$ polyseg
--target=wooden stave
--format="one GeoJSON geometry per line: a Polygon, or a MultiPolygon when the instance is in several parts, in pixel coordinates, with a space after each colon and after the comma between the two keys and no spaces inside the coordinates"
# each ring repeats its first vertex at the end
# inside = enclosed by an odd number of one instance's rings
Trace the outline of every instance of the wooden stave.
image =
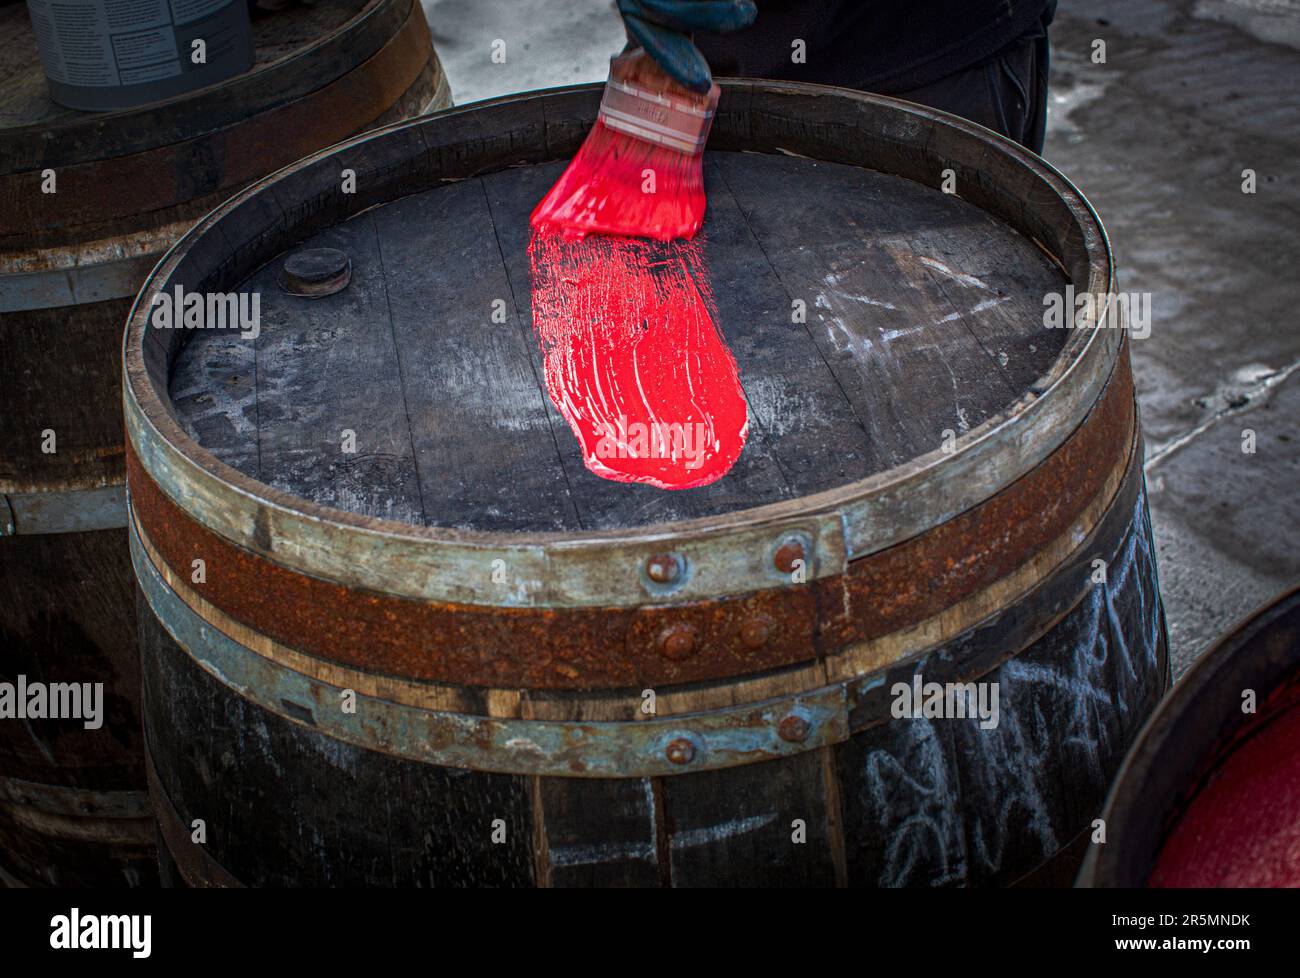
{"type": "MultiPolygon", "coordinates": [[[[82,305],[4,314],[0,339],[14,354],[0,370],[6,390],[35,390],[38,396],[8,410],[0,421],[0,433],[9,449],[0,463],[0,497],[28,493],[56,494],[123,483],[124,460],[115,366],[119,338],[111,326],[122,319],[132,300],[122,298],[82,305]],[[41,453],[41,430],[54,429],[58,451],[53,454],[41,453]],[[75,384],[76,397],[69,397],[69,384],[75,384]],[[58,344],[49,343],[49,336],[59,336],[58,344]]],[[[27,524],[16,520],[13,533],[29,533],[27,524]]]]}
{"type": "MultiPolygon", "coordinates": [[[[880,550],[968,509],[1039,462],[1080,422],[1122,351],[1119,329],[1076,329],[1057,365],[1012,409],[963,436],[951,458],[938,451],[861,483],[801,500],[643,530],[591,532],[580,536],[451,532],[366,518],[305,502],[260,484],[218,461],[186,435],[167,406],[166,367],[181,337],[144,329],[147,310],[136,304],[126,344],[126,413],[131,442],[149,476],[193,517],[234,544],[309,576],[420,600],[551,608],[677,602],[739,593],[775,576],[764,557],[772,541],[792,532],[808,538],[812,577],[841,574],[849,560],[880,550]],[[695,549],[702,569],[670,595],[648,590],[633,570],[651,554],[688,545],[695,549]],[[477,567],[503,557],[534,590],[504,600],[482,595],[465,584],[477,567]],[[1013,459],[988,488],[964,489],[956,467],[1013,459]],[[899,524],[869,520],[867,505],[906,516],[899,524]],[[941,493],[929,477],[935,470],[949,473],[941,493]],[[919,488],[931,495],[920,505],[909,501],[919,488]],[[276,539],[296,541],[292,548],[275,549],[276,539]]],[[[201,222],[156,269],[145,292],[184,279],[191,289],[233,289],[245,272],[319,227],[383,201],[397,170],[407,179],[418,166],[434,169],[416,179],[450,178],[576,147],[599,88],[588,86],[496,100],[442,115],[436,122],[395,127],[341,145],[250,189],[201,222]],[[358,194],[333,195],[332,173],[343,163],[358,170],[358,194]],[[528,124],[490,144],[475,135],[518,112],[528,124]],[[292,231],[278,227],[275,214],[296,205],[302,217],[292,231]],[[236,257],[203,235],[218,226],[236,257]],[[521,151],[521,132],[531,132],[538,146],[521,151]],[[465,161],[465,139],[484,155],[465,161]],[[468,126],[469,137],[452,135],[468,126]]],[[[735,98],[841,98],[871,122],[899,126],[942,121],[928,145],[961,144],[967,157],[996,151],[1015,161],[1018,180],[1050,180],[1059,206],[1082,221],[1058,241],[1061,258],[1091,290],[1108,291],[1114,286],[1108,243],[1085,200],[1046,165],[970,123],[892,100],[817,86],[732,82],[727,86],[735,98]]],[[[734,112],[720,115],[715,134],[724,148],[746,148],[744,128],[734,112]]],[[[1009,182],[978,191],[987,202],[1024,211],[1009,182]]],[[[916,160],[898,156],[912,178],[925,178],[916,160]]]]}
{"type": "Polygon", "coordinates": [[[1300,642],[1300,587],[1295,585],[1241,620],[1200,657],[1157,706],[1135,738],[1109,790],[1102,816],[1107,832],[1107,844],[1090,846],[1076,881],[1077,887],[1144,888],[1158,859],[1166,831],[1195,796],[1200,781],[1221,757],[1222,747],[1240,733],[1300,698],[1300,673],[1297,669],[1296,650],[1300,642]],[[1241,693],[1253,688],[1262,707],[1272,699],[1271,709],[1252,719],[1241,712],[1241,693]]]}
{"type": "MultiPolygon", "coordinates": [[[[351,758],[340,766],[348,772],[348,784],[361,773],[380,768],[391,771],[434,766],[408,758],[331,739],[328,726],[315,726],[289,711],[273,712],[266,705],[251,702],[216,679],[177,645],[154,617],[145,599],[141,602],[141,625],[144,636],[146,683],[146,731],[154,769],[151,779],[162,837],[171,839],[171,854],[181,877],[191,885],[279,884],[289,882],[319,882],[301,862],[294,868],[262,866],[268,875],[262,876],[214,838],[207,848],[189,845],[177,828],[203,812],[223,812],[210,823],[224,826],[220,839],[256,832],[253,822],[231,823],[239,819],[218,796],[241,799],[233,806],[251,812],[247,793],[261,791],[261,782],[244,771],[237,759],[230,765],[229,781],[206,787],[195,781],[196,752],[188,746],[185,730],[208,726],[217,716],[234,716],[232,723],[212,724],[234,735],[246,726],[293,729],[300,739],[298,748],[269,749],[264,761],[286,771],[309,770],[302,751],[351,758]],[[180,701],[209,704],[211,717],[199,709],[181,723],[172,714],[180,701]]],[[[1114,561],[1116,570],[1126,568],[1113,600],[1124,623],[1125,649],[1136,647],[1143,633],[1152,639],[1141,660],[1133,662],[1138,684],[1125,686],[1127,672],[1111,657],[1105,658],[1107,692],[1116,708],[1102,718],[1100,713],[1091,714],[1105,731],[1098,771],[1082,775],[1076,758],[1038,756],[1023,766],[1032,771],[1050,771],[1062,778],[1060,784],[1048,778],[1053,846],[1031,849],[959,879],[949,879],[951,867],[934,869],[930,877],[894,878],[877,865],[899,836],[874,837],[871,830],[887,813],[864,814],[846,806],[841,820],[851,842],[849,856],[831,854],[817,862],[816,876],[782,878],[780,882],[877,884],[881,883],[932,884],[938,880],[972,883],[1006,883],[1020,878],[1054,856],[1056,847],[1065,848],[1097,811],[1109,777],[1119,762],[1128,739],[1159,696],[1167,680],[1168,662],[1150,564],[1152,548],[1139,467],[1130,465],[1125,492],[1116,494],[1105,522],[1098,531],[1116,551],[1140,546],[1142,566],[1114,561]]],[[[575,771],[561,773],[559,769],[542,774],[463,771],[464,777],[476,784],[511,784],[517,803],[537,807],[543,794],[567,811],[596,804],[599,799],[624,795],[643,781],[653,782],[653,790],[673,799],[676,783],[709,783],[710,787],[687,791],[684,797],[729,796],[736,791],[754,791],[753,784],[790,786],[791,778],[772,775],[774,765],[800,770],[799,784],[820,770],[824,789],[832,790],[825,765],[837,764],[847,789],[837,781],[835,790],[859,797],[861,785],[843,772],[856,770],[851,759],[873,750],[882,751],[911,726],[882,717],[880,696],[861,704],[853,732],[835,743],[812,742],[809,748],[755,765],[752,756],[731,767],[696,770],[694,763],[677,771],[621,777],[588,778],[575,771]]],[[[1099,588],[1088,586],[1092,556],[1100,552],[1109,558],[1112,553],[1095,538],[1079,547],[1072,564],[1034,592],[1043,599],[1040,609],[1048,618],[1044,631],[1020,650],[1001,653],[975,630],[962,643],[893,665],[873,676],[863,677],[862,686],[878,692],[922,669],[929,681],[967,681],[992,675],[1007,683],[1007,669],[1020,666],[1025,674],[1058,664],[1063,643],[1070,649],[1069,636],[1090,613],[1097,621],[1100,610],[1079,610],[1101,602],[1099,588]],[[973,645],[983,650],[977,663],[968,653],[973,645]]],[[[582,877],[573,866],[560,873],[548,870],[553,885],[606,884],[654,885],[662,874],[662,866],[651,872],[640,864],[624,866],[625,875],[582,877]]],[[[1060,683],[1050,690],[1031,693],[1025,715],[1073,715],[1090,712],[1085,701],[1070,703],[1060,689],[1070,685],[1064,672],[1060,683]]],[[[513,826],[533,839],[531,851],[511,863],[518,875],[530,870],[534,877],[519,875],[493,882],[535,883],[549,847],[534,837],[537,824],[513,826]]],[[[986,826],[996,821],[1003,800],[998,791],[991,790],[982,802],[989,807],[980,818],[948,811],[946,817],[986,826]]],[[[254,806],[261,812],[294,795],[279,782],[254,806]]],[[[670,876],[679,883],[706,882],[700,871],[674,864],[670,876]]],[[[944,763],[952,765],[959,753],[967,763],[986,754],[970,742],[964,752],[951,749],[944,763]]],[[[272,819],[276,825],[297,825],[302,820],[303,812],[282,810],[272,819]]],[[[1032,597],[1007,608],[1001,619],[1024,618],[1032,597]]],[[[688,735],[701,718],[696,714],[674,718],[675,725],[688,735]]],[[[711,882],[761,883],[778,881],[759,875],[741,879],[724,875],[711,882]]],[[[351,877],[343,875],[333,882],[392,883],[381,877],[351,877]]],[[[543,816],[542,823],[569,832],[572,846],[574,827],[543,816]]],[[[1054,729],[1042,749],[1065,751],[1054,729]]],[[[895,830],[914,807],[900,803],[895,814],[895,830]]],[[[983,780],[1000,784],[1005,772],[984,770],[983,780]]],[[[242,858],[254,858],[258,847],[250,843],[241,849],[242,858]]],[[[265,847],[269,853],[282,853],[283,839],[265,847]]],[[[452,883],[469,881],[453,874],[436,882],[452,883]]],[[[345,808],[334,814],[322,813],[327,821],[344,817],[345,808]]],[[[1090,658],[1076,652],[1071,669],[1090,658]]],[[[594,845],[607,840],[588,835],[586,844],[594,845]]],[[[331,702],[329,694],[318,698],[323,710],[331,702]]],[[[382,789],[378,783],[364,789],[367,795],[382,789]]],[[[761,795],[760,804],[772,803],[772,795],[761,795]]],[[[315,723],[324,723],[323,712],[317,712],[315,723]]],[[[461,826],[458,836],[471,832],[468,826],[461,826]]],[[[299,851],[293,859],[313,858],[299,851]]],[[[622,725],[628,728],[642,726],[634,721],[622,725]]],[[[963,779],[978,780],[967,770],[963,779]]],[[[636,700],[637,692],[628,690],[628,698],[636,700]]],[[[997,623],[984,622],[982,628],[993,628],[997,623]]],[[[486,849],[479,858],[493,859],[486,849]]],[[[463,797],[468,812],[474,805],[463,797]]],[[[437,802],[446,808],[448,798],[437,802]]],[[[968,739],[980,735],[967,731],[968,739]]],[[[975,832],[968,824],[962,831],[975,832]]]]}

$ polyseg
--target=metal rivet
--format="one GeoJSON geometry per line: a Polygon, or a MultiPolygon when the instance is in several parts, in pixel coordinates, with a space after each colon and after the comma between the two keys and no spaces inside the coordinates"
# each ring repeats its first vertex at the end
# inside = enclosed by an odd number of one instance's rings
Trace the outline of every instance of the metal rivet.
{"type": "Polygon", "coordinates": [[[750,649],[759,649],[767,643],[771,630],[769,621],[764,618],[753,618],[744,622],[740,629],[740,638],[743,645],[750,649]]]}
{"type": "Polygon", "coordinates": [[[696,635],[694,627],[688,624],[682,623],[665,628],[660,634],[658,642],[659,650],[664,657],[674,661],[680,661],[694,654],[696,635]]]}
{"type": "Polygon", "coordinates": [[[690,763],[695,755],[696,749],[694,744],[687,738],[679,738],[670,742],[665,749],[665,755],[672,764],[682,765],[690,763]]]}
{"type": "Polygon", "coordinates": [[[788,538],[780,544],[774,554],[773,561],[776,568],[784,574],[791,574],[796,570],[795,561],[802,561],[805,568],[807,567],[804,544],[799,538],[788,538]]]}
{"type": "Polygon", "coordinates": [[[650,557],[646,563],[646,573],[648,578],[656,584],[669,585],[675,582],[680,576],[681,570],[678,558],[671,554],[657,554],[650,557]]]}
{"type": "Polygon", "coordinates": [[[797,743],[804,741],[809,735],[811,731],[811,724],[803,717],[796,714],[790,714],[783,718],[778,725],[778,734],[780,738],[788,742],[797,743]]]}
{"type": "Polygon", "coordinates": [[[343,251],[331,248],[302,249],[290,255],[284,260],[278,276],[279,284],[289,294],[305,297],[324,297],[341,291],[349,285],[351,274],[351,258],[343,251]]]}

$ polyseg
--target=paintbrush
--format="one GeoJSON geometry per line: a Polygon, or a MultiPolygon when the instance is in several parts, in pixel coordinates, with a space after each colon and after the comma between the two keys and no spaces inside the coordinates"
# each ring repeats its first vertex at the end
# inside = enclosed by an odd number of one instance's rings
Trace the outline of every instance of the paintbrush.
{"type": "Polygon", "coordinates": [[[693,92],[669,77],[644,50],[637,49],[613,58],[596,124],[562,176],[534,210],[530,221],[536,230],[556,230],[571,238],[595,233],[643,237],[664,240],[692,237],[702,225],[706,203],[701,157],[719,98],[719,87],[713,83],[705,93],[693,92]]]}

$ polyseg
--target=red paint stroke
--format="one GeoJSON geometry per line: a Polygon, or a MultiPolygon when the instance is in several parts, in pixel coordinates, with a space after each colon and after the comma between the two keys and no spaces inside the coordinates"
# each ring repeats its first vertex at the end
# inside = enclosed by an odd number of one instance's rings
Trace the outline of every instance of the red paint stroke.
{"type": "Polygon", "coordinates": [[[1300,706],[1293,706],[1233,749],[1193,800],[1164,845],[1148,884],[1155,887],[1300,887],[1300,706]]]}
{"type": "Polygon", "coordinates": [[[589,234],[623,235],[668,240],[693,237],[702,225],[706,208],[701,156],[685,154],[612,131],[598,120],[569,167],[533,211],[529,222],[535,228],[560,230],[566,237],[581,238],[589,234]]]}
{"type": "Polygon", "coordinates": [[[702,240],[662,242],[630,238],[597,236],[576,240],[546,229],[535,231],[530,242],[533,323],[545,356],[545,376],[550,397],[580,442],[588,470],[613,481],[647,483],[667,490],[705,486],[724,476],[739,456],[747,435],[748,415],[735,361],[715,326],[715,308],[703,255],[702,240]]]}

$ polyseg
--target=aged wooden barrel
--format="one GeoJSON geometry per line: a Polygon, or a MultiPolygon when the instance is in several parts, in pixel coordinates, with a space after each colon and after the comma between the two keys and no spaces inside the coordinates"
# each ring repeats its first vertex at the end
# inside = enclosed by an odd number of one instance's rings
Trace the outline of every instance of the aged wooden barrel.
{"type": "Polygon", "coordinates": [[[1079,877],[1080,886],[1109,887],[1178,886],[1300,886],[1295,844],[1300,828],[1300,663],[1300,590],[1297,586],[1245,619],[1198,659],[1162,701],[1135,741],[1110,791],[1104,812],[1106,844],[1091,846],[1079,877]]]}
{"type": "Polygon", "coordinates": [[[707,155],[703,251],[720,329],[734,353],[750,411],[750,438],[733,470],[709,487],[672,492],[592,476],[539,376],[542,353],[529,317],[528,214],[586,135],[600,101],[596,85],[512,97],[371,133],[283,171],[207,216],[154,271],[132,314],[124,352],[132,545],[140,592],[147,749],[168,879],[193,885],[336,884],[682,885],[743,884],[947,885],[1016,882],[1052,864],[1098,813],[1110,775],[1166,684],[1167,665],[1125,331],[1090,319],[1082,329],[1044,329],[1044,297],[1068,287],[1109,293],[1114,276],[1104,231],[1078,191],[1036,156],[961,120],[889,99],[800,84],[727,82],[707,155]],[[153,296],[183,292],[260,298],[260,334],[154,326],[153,296]],[[283,259],[323,247],[346,255],[328,277],[343,290],[308,300],[280,287],[283,259]],[[960,683],[947,710],[926,711],[931,689],[960,683]],[[340,170],[356,170],[356,194],[339,193],[340,170]],[[918,681],[917,715],[895,716],[918,681]]]}
{"type": "Polygon", "coordinates": [[[109,720],[95,733],[52,720],[0,722],[0,870],[19,883],[141,882],[156,875],[152,823],[140,757],[138,656],[132,578],[127,547],[120,375],[121,333],[134,295],[162,252],[198,217],[253,180],[352,134],[449,103],[449,94],[420,5],[410,0],[325,0],[254,18],[257,66],[226,83],[146,107],[94,115],[60,107],[50,102],[25,7],[0,8],[0,317],[0,537],[0,601],[0,682],[105,682],[109,720]]]}

